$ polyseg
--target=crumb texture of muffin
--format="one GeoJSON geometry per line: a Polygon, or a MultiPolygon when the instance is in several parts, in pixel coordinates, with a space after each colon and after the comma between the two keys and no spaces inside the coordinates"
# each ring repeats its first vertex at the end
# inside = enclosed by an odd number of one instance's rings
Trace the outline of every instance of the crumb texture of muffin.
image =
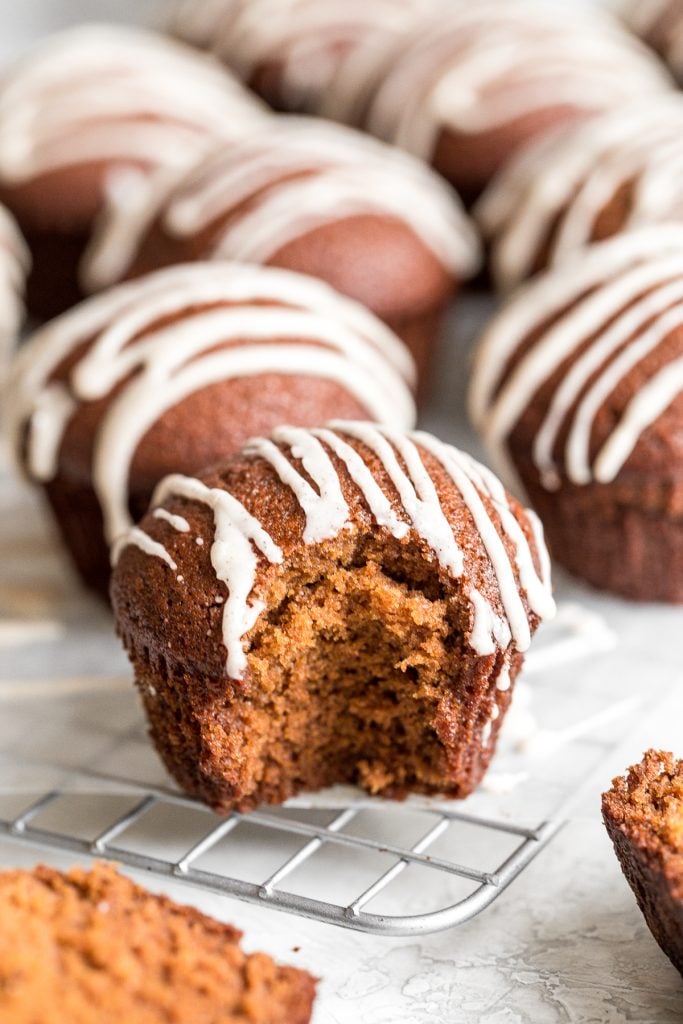
{"type": "Polygon", "coordinates": [[[187,46],[148,31],[122,26],[93,24],[67,29],[38,44],[9,70],[0,86],[0,198],[16,218],[28,242],[34,260],[28,290],[29,310],[45,318],[70,306],[79,299],[78,266],[98,218],[105,217],[118,205],[140,204],[152,179],[163,182],[186,168],[218,142],[228,143],[268,114],[222,66],[187,46]]]}
{"type": "Polygon", "coordinates": [[[679,0],[626,0],[624,15],[627,24],[660,55],[664,58],[679,82],[683,82],[683,2],[679,0]]]}
{"type": "Polygon", "coordinates": [[[507,494],[494,476],[474,460],[424,433],[407,434],[370,423],[338,422],[312,430],[280,426],[269,438],[251,440],[240,453],[201,479],[173,476],[159,484],[150,514],[116,545],[112,595],[118,628],[132,661],[157,749],[180,785],[220,811],[282,801],[299,792],[346,781],[391,798],[417,792],[465,796],[475,787],[489,763],[523,658],[539,620],[554,613],[547,558],[538,521],[507,494]]]}
{"type": "Polygon", "coordinates": [[[655,939],[683,976],[683,760],[676,759],[672,753],[648,750],[640,763],[630,768],[625,776],[615,778],[611,789],[602,796],[603,818],[621,866],[655,939]]]}
{"type": "Polygon", "coordinates": [[[153,488],[168,472],[193,473],[238,449],[253,434],[267,432],[281,421],[312,426],[324,421],[335,410],[342,416],[372,418],[408,428],[414,421],[414,364],[404,344],[372,314],[316,280],[281,270],[220,262],[172,267],[95,296],[38,331],[22,348],[11,371],[8,393],[8,418],[16,454],[30,478],[43,487],[80,574],[88,584],[106,592],[109,575],[108,546],[146,511],[153,488]]]}
{"type": "Polygon", "coordinates": [[[595,244],[531,281],[507,303],[485,332],[477,350],[470,393],[470,416],[487,444],[492,460],[503,476],[525,492],[544,524],[552,553],[567,569],[598,587],[638,600],[683,602],[683,226],[657,224],[595,244]]]}
{"type": "Polygon", "coordinates": [[[558,264],[592,242],[602,240],[629,229],[658,222],[683,222],[683,192],[681,166],[683,159],[683,98],[674,92],[609,112],[554,133],[525,149],[504,168],[478,202],[474,214],[491,249],[491,271],[498,288],[510,289],[545,266],[558,264]]]}
{"type": "Polygon", "coordinates": [[[90,870],[76,868],[64,873],[48,867],[0,872],[0,1020],[8,1024],[129,1024],[309,1024],[315,992],[315,980],[304,971],[277,964],[264,953],[247,954],[239,947],[240,932],[195,910],[143,889],[105,863],[98,863],[90,870]]]}
{"type": "Polygon", "coordinates": [[[246,2],[215,4],[183,5],[179,19],[180,31],[214,48],[248,83],[280,109],[305,111],[360,126],[430,162],[469,200],[477,196],[495,172],[520,146],[558,125],[627,103],[636,98],[671,88],[672,82],[659,61],[609,15],[565,3],[560,19],[540,0],[480,0],[475,4],[444,0],[288,0],[250,0],[246,2]],[[204,29],[212,27],[212,43],[204,29]]]}
{"type": "Polygon", "coordinates": [[[151,194],[147,209],[123,208],[99,236],[83,267],[91,291],[163,266],[200,259],[220,259],[271,265],[319,277],[343,293],[363,304],[410,341],[421,338],[413,353],[424,366],[434,338],[428,328],[441,315],[460,281],[473,275],[479,267],[479,241],[455,194],[435,173],[407,154],[347,128],[312,118],[284,117],[272,119],[227,149],[222,146],[190,169],[171,190],[151,194]]]}

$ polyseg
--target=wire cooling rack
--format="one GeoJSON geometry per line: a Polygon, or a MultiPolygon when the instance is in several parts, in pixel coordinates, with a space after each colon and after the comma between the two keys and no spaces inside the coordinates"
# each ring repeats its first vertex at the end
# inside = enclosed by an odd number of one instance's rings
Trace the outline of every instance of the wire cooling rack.
{"type": "MultiPolygon", "coordinates": [[[[105,679],[76,678],[0,685],[0,698],[9,704],[12,742],[0,743],[0,838],[80,855],[99,857],[222,894],[368,933],[407,936],[434,932],[461,924],[491,905],[548,844],[564,822],[550,764],[545,761],[514,795],[500,804],[480,792],[465,803],[413,799],[401,804],[367,798],[349,790],[329,791],[287,806],[222,817],[168,785],[145,734],[145,726],[128,676],[105,679]],[[113,730],[94,740],[95,758],[86,746],[87,738],[98,728],[113,730]],[[551,794],[546,805],[537,801],[534,785],[551,794]],[[538,820],[524,821],[528,803],[533,803],[538,820]],[[26,761],[26,734],[36,760],[26,761]]],[[[556,750],[568,743],[574,746],[554,771],[566,789],[581,782],[568,767],[601,759],[612,732],[607,726],[619,707],[597,705],[593,716],[566,727],[578,684],[571,663],[596,659],[615,640],[600,618],[566,604],[553,628],[529,657],[526,671],[539,682],[567,670],[571,689],[560,687],[550,695],[564,728],[532,732],[532,746],[556,750]]],[[[523,692],[512,702],[518,716],[523,692]]],[[[486,783],[507,773],[493,770],[486,783]]]]}
{"type": "Polygon", "coordinates": [[[547,821],[532,829],[497,820],[489,820],[442,808],[397,809],[398,814],[413,816],[418,837],[406,847],[369,834],[367,818],[375,816],[377,829],[385,832],[390,809],[365,800],[338,810],[308,814],[301,809],[233,813],[221,819],[193,801],[175,793],[90,773],[75,773],[53,788],[31,799],[24,793],[25,806],[0,819],[0,834],[46,848],[105,858],[215,892],[368,933],[407,936],[451,928],[476,915],[495,900],[544,847],[562,824],[559,820],[547,821]],[[454,901],[429,912],[402,914],[372,912],[367,909],[409,869],[421,869],[444,879],[457,879],[467,891],[454,901]],[[361,883],[352,898],[339,903],[323,900],[286,884],[323,852],[328,858],[328,869],[336,858],[339,870],[348,872],[348,853],[365,855],[363,874],[375,876],[361,883]],[[240,863],[240,844],[246,841],[284,858],[256,882],[229,872],[229,863],[240,863]],[[438,842],[450,849],[469,845],[461,839],[467,830],[477,832],[490,853],[502,858],[491,870],[433,852],[438,842]],[[174,812],[193,815],[192,828],[164,836],[165,853],[141,852],[139,845],[152,846],[160,821],[174,812]],[[250,834],[240,838],[239,830],[246,827],[250,834]],[[233,848],[227,857],[226,844],[232,840],[233,848]],[[96,782],[101,789],[88,792],[96,782]]]}

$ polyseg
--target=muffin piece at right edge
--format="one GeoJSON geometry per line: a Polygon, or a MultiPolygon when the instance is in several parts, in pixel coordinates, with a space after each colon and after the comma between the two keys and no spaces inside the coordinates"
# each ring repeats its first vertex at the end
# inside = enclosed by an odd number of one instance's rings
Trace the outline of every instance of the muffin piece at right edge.
{"type": "Polygon", "coordinates": [[[502,476],[525,492],[544,524],[552,555],[573,573],[599,588],[638,600],[683,603],[683,225],[655,225],[587,247],[580,255],[537,277],[513,296],[487,329],[476,353],[470,396],[470,414],[502,476]]]}
{"type": "Polygon", "coordinates": [[[683,976],[683,760],[677,760],[672,753],[648,750],[640,763],[630,768],[625,776],[614,778],[611,789],[602,796],[603,819],[623,871],[636,897],[638,904],[655,939],[677,969],[683,976]]]}
{"type": "Polygon", "coordinates": [[[524,655],[540,620],[553,614],[548,562],[538,520],[509,496],[493,474],[468,456],[422,432],[409,434],[372,423],[344,421],[313,429],[285,427],[247,443],[240,453],[198,478],[170,476],[158,486],[152,511],[116,546],[112,598],[119,632],[131,658],[156,747],[181,787],[221,811],[283,801],[292,795],[338,783],[355,783],[375,794],[399,798],[413,792],[465,797],[477,785],[488,766],[524,655]]]}

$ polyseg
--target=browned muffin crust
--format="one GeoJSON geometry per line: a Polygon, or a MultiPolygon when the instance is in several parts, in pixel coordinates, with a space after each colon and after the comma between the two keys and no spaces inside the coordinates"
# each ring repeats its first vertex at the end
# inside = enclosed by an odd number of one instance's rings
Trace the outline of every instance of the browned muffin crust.
{"type": "Polygon", "coordinates": [[[650,749],[641,762],[630,768],[625,776],[615,778],[611,789],[603,795],[602,806],[604,821],[622,868],[654,937],[675,966],[683,975],[683,760],[678,760],[670,753],[650,749]]]}
{"type": "Polygon", "coordinates": [[[88,871],[76,867],[65,874],[45,866],[0,873],[0,1019],[7,1024],[112,1024],[305,1024],[310,1020],[316,981],[304,971],[275,964],[265,953],[245,954],[239,946],[240,932],[193,909],[147,891],[101,862],[88,871]]]}
{"type": "MultiPolygon", "coordinates": [[[[218,580],[211,559],[215,534],[212,514],[205,505],[168,496],[162,508],[190,524],[182,533],[150,512],[139,529],[165,548],[175,568],[133,545],[124,547],[113,575],[112,598],[119,632],[131,658],[157,750],[181,786],[219,810],[248,809],[262,801],[281,802],[300,791],[348,781],[385,796],[402,797],[410,792],[441,793],[460,798],[472,791],[488,766],[523,658],[513,645],[487,648],[492,652],[478,656],[471,647],[476,613],[466,595],[475,587],[497,615],[503,614],[496,575],[468,509],[442,464],[423,448],[418,449],[456,541],[465,555],[465,574],[457,580],[438,562],[430,545],[412,529],[399,539],[375,522],[362,493],[339,458],[329,453],[349,510],[348,524],[330,539],[311,544],[303,541],[307,520],[293,492],[263,458],[238,454],[201,480],[207,487],[229,492],[263,527],[284,553],[281,565],[259,558],[252,595],[264,608],[244,638],[246,666],[242,679],[226,677],[222,621],[229,590],[218,580]]],[[[346,436],[400,516],[402,503],[382,461],[362,441],[346,436]]],[[[509,505],[537,566],[540,553],[524,511],[512,498],[509,505]]],[[[532,633],[540,621],[521,597],[532,633]]],[[[499,528],[498,509],[485,499],[485,507],[499,528]]],[[[508,557],[516,558],[509,536],[502,537],[508,557]]],[[[301,472],[302,462],[288,453],[289,462],[301,472]]]]}

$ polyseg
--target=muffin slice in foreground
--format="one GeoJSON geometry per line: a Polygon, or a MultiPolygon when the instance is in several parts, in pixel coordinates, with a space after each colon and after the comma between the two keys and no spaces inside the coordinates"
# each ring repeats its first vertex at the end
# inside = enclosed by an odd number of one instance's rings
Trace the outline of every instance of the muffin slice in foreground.
{"type": "Polygon", "coordinates": [[[414,791],[464,797],[476,786],[488,766],[526,649],[540,620],[553,612],[545,550],[538,520],[513,500],[490,472],[466,455],[422,432],[408,434],[369,422],[336,422],[315,430],[282,426],[198,478],[170,476],[159,485],[149,514],[116,545],[112,597],[120,634],[130,655],[158,751],[179,785],[221,811],[283,801],[298,792],[345,782],[394,798],[414,791]]]}
{"type": "Polygon", "coordinates": [[[683,975],[683,760],[676,760],[672,754],[650,750],[645,755],[641,763],[631,768],[625,776],[616,778],[610,790],[603,795],[603,818],[622,868],[655,939],[677,969],[683,975]]]}
{"type": "Polygon", "coordinates": [[[246,954],[239,946],[240,932],[193,909],[146,891],[102,862],[91,870],[73,869],[66,874],[44,866],[0,873],[0,1020],[5,1024],[193,1024],[304,1024],[310,1020],[316,981],[304,971],[275,964],[265,953],[246,954]]]}

